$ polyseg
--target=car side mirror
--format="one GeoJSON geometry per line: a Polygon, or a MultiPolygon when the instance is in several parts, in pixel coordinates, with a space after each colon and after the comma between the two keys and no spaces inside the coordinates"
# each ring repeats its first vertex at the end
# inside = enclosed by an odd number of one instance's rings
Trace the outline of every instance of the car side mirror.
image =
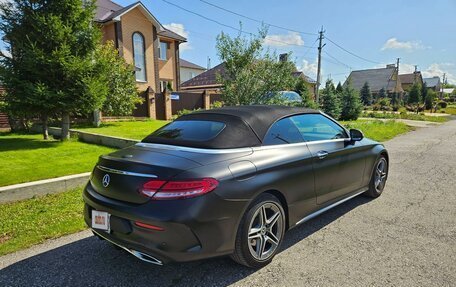
{"type": "Polygon", "coordinates": [[[359,130],[355,129],[350,129],[349,131],[351,140],[354,141],[360,141],[364,138],[364,134],[359,130]]]}

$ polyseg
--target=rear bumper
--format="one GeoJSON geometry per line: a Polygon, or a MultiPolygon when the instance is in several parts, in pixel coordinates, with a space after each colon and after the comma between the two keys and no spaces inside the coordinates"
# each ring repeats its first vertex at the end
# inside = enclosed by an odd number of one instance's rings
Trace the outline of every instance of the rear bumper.
{"type": "Polygon", "coordinates": [[[183,262],[230,254],[233,252],[236,232],[240,218],[247,202],[225,200],[213,193],[191,199],[163,201],[150,201],[144,204],[138,204],[128,203],[109,198],[95,192],[89,183],[84,190],[83,195],[85,204],[84,213],[85,222],[89,227],[91,223],[91,210],[107,211],[111,216],[111,233],[99,230],[93,230],[97,235],[126,250],[142,260],[149,259],[157,262],[151,262],[159,265],[170,262],[183,262]],[[163,231],[152,230],[134,225],[135,221],[162,227],[163,231]]]}

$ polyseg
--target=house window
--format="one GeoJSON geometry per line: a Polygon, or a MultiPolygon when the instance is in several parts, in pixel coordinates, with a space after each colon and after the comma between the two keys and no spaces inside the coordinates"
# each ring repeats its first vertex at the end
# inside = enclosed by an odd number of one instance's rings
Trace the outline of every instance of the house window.
{"type": "Polygon", "coordinates": [[[145,54],[145,43],[143,35],[137,32],[136,31],[133,35],[133,48],[134,60],[135,72],[136,80],[145,82],[146,80],[146,75],[145,54]]]}
{"type": "Polygon", "coordinates": [[[172,81],[164,80],[160,80],[160,92],[162,92],[162,94],[165,90],[165,88],[168,88],[168,90],[172,89],[173,82],[172,81]]]}
{"type": "Polygon", "coordinates": [[[167,55],[168,43],[166,42],[160,42],[159,51],[159,58],[162,60],[167,60],[167,55]]]}

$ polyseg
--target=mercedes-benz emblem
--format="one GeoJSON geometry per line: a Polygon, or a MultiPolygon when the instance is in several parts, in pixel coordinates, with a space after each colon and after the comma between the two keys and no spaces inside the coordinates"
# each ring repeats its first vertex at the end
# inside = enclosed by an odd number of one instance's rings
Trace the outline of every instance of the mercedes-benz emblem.
{"type": "Polygon", "coordinates": [[[110,178],[109,174],[105,174],[103,177],[102,182],[103,186],[106,187],[108,186],[110,182],[110,178]]]}

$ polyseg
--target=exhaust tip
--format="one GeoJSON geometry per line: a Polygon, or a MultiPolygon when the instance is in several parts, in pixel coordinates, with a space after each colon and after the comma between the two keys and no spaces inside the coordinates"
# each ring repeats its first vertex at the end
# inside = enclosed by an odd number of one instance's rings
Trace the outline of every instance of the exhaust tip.
{"type": "Polygon", "coordinates": [[[139,259],[146,262],[158,265],[163,265],[162,261],[150,255],[143,253],[139,251],[134,250],[130,250],[130,253],[139,259]]]}
{"type": "Polygon", "coordinates": [[[116,246],[117,246],[123,249],[136,257],[141,260],[149,263],[162,266],[163,265],[162,261],[152,256],[139,251],[133,250],[119,244],[109,239],[102,235],[98,232],[92,229],[92,232],[101,239],[107,240],[108,241],[116,246]]]}

